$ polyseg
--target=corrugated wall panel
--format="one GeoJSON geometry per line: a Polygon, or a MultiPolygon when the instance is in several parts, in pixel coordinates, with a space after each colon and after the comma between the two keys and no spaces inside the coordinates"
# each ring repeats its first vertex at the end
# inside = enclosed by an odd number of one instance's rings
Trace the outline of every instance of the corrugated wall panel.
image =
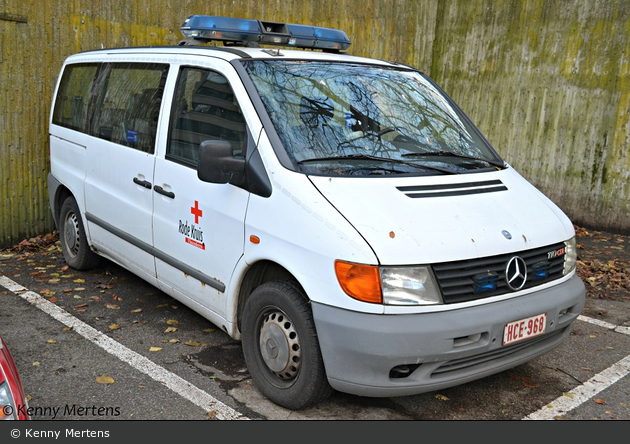
{"type": "Polygon", "coordinates": [[[630,232],[630,180],[628,60],[630,56],[630,1],[563,0],[498,0],[490,2],[440,2],[437,21],[438,37],[434,48],[431,73],[473,118],[498,151],[527,178],[558,204],[578,223],[614,231],[630,232]]]}
{"type": "Polygon", "coordinates": [[[280,0],[205,1],[185,0],[131,2],[106,0],[0,0],[0,248],[53,229],[46,193],[48,162],[47,126],[51,96],[62,61],[68,54],[103,47],[174,44],[182,38],[178,28],[189,14],[208,14],[313,24],[344,29],[354,43],[348,52],[411,64],[430,74],[455,98],[504,157],[579,223],[604,229],[630,231],[630,80],[630,3],[625,0],[422,0],[320,0],[316,1],[280,0]]]}

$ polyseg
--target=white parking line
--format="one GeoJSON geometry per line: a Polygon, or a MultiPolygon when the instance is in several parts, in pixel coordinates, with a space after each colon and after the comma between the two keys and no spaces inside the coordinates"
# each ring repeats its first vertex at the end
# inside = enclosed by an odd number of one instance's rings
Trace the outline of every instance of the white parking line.
{"type": "Polygon", "coordinates": [[[214,412],[214,418],[222,420],[249,419],[243,415],[182,378],[172,373],[143,356],[122,345],[111,338],[76,318],[69,313],[37,294],[23,287],[5,276],[0,276],[0,285],[17,294],[31,304],[72,329],[104,350],[169,388],[176,393],[208,412],[214,412]]]}
{"type": "MultiPolygon", "coordinates": [[[[541,409],[523,418],[525,420],[551,420],[561,416],[576,408],[630,373],[630,356],[627,356],[606,369],[588,380],[588,381],[556,399],[541,409]]],[[[577,318],[581,321],[591,323],[624,334],[630,335],[630,328],[616,325],[581,315],[577,318]]]]}
{"type": "Polygon", "coordinates": [[[523,418],[525,420],[551,420],[561,416],[574,409],[613,384],[625,376],[630,372],[630,355],[626,357],[606,369],[593,377],[586,382],[548,404],[547,406],[523,418]]]}

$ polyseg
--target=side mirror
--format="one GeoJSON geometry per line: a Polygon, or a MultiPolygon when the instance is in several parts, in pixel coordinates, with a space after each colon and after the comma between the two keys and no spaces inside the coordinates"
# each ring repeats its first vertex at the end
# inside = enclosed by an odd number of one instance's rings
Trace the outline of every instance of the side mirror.
{"type": "Polygon", "coordinates": [[[241,187],[245,179],[245,159],[241,157],[234,157],[231,144],[223,140],[207,140],[200,143],[199,155],[197,167],[197,174],[199,179],[205,182],[220,184],[225,184],[229,183],[241,187]]]}

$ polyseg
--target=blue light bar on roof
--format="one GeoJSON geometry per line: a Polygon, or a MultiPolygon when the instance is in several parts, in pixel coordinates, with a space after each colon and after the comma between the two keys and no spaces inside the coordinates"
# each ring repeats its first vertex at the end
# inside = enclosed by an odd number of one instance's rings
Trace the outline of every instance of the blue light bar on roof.
{"type": "Polygon", "coordinates": [[[262,44],[334,51],[345,50],[352,44],[345,32],[337,29],[273,22],[267,22],[255,20],[201,15],[192,15],[186,19],[180,29],[184,37],[204,41],[220,41],[246,45],[257,44],[262,44]]]}

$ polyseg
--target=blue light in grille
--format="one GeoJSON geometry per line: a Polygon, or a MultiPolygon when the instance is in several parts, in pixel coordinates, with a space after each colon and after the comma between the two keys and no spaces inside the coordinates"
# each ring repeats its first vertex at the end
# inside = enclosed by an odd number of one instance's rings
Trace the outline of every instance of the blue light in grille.
{"type": "Polygon", "coordinates": [[[546,261],[542,261],[537,263],[533,265],[530,275],[532,279],[536,280],[545,278],[549,275],[549,271],[551,267],[550,263],[546,261]]]}
{"type": "Polygon", "coordinates": [[[495,290],[497,286],[497,282],[499,277],[497,273],[489,272],[476,275],[473,277],[474,285],[474,293],[480,293],[495,290]]]}

